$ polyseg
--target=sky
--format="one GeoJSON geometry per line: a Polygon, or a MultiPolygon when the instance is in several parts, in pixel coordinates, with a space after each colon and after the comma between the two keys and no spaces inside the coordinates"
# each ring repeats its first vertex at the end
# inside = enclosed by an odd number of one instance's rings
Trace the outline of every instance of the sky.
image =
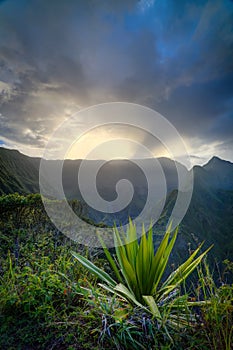
{"type": "MultiPolygon", "coordinates": [[[[58,126],[78,111],[96,104],[121,101],[139,104],[154,109],[165,117],[178,131],[183,138],[191,158],[194,164],[202,164],[215,155],[233,162],[233,1],[229,0],[198,1],[144,0],[137,1],[129,0],[60,0],[56,1],[38,0],[0,0],[0,146],[17,149],[30,156],[42,156],[47,143],[58,126]]],[[[110,137],[119,135],[119,128],[114,131],[102,127],[89,137],[85,136],[80,149],[87,147],[91,148],[93,140],[103,142],[110,137]]],[[[136,140],[139,133],[129,129],[129,135],[136,134],[136,140]]],[[[76,153],[72,157],[81,158],[80,154],[76,153]]],[[[64,134],[64,138],[69,138],[69,134],[64,134]]],[[[122,151],[128,147],[124,143],[122,151]]]]}

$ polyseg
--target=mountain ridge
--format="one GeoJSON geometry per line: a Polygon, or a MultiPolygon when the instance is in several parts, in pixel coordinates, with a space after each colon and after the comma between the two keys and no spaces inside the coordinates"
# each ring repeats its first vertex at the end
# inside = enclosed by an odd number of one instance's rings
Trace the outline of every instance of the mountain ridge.
{"type": "MultiPolygon", "coordinates": [[[[180,224],[179,233],[176,245],[176,250],[182,258],[188,251],[189,243],[195,248],[199,242],[206,241],[206,247],[214,243],[214,247],[210,253],[212,261],[216,260],[220,262],[227,258],[230,259],[233,255],[233,163],[214,157],[203,166],[193,166],[193,172],[194,186],[191,201],[185,216],[180,224]]],[[[39,177],[40,159],[23,155],[17,150],[8,150],[0,147],[0,195],[16,192],[22,194],[39,193],[39,177]]],[[[97,176],[98,189],[101,196],[106,200],[114,200],[118,194],[115,189],[117,181],[127,175],[127,179],[133,182],[137,193],[132,205],[127,209],[126,214],[119,212],[110,220],[124,221],[126,216],[137,216],[144,206],[147,194],[145,177],[129,160],[113,160],[97,176]]],[[[161,166],[165,174],[168,190],[166,203],[161,216],[155,227],[155,233],[162,234],[166,228],[172,209],[176,200],[178,180],[176,170],[177,165],[172,160],[165,158],[161,160],[161,166]]],[[[63,181],[64,191],[67,197],[79,199],[80,195],[78,188],[74,188],[73,184],[77,179],[77,171],[81,161],[77,160],[65,160],[64,165],[64,174],[63,181]]],[[[89,209],[90,218],[98,222],[102,221],[109,224],[109,217],[89,209]]],[[[178,164],[185,175],[191,173],[184,166],[178,164]]],[[[97,161],[88,161],[89,171],[92,171],[92,166],[97,161]]],[[[142,160],[149,168],[150,160],[142,160]]],[[[49,164],[56,164],[56,159],[49,164]]]]}
{"type": "MultiPolygon", "coordinates": [[[[27,156],[21,153],[17,150],[11,150],[1,147],[0,148],[0,194],[17,192],[23,194],[39,192],[39,171],[41,158],[27,156]],[[4,185],[8,176],[10,180],[8,186],[4,185]],[[10,183],[11,182],[16,185],[11,187],[10,183]],[[27,177],[24,169],[26,169],[28,175],[27,177]],[[3,170],[5,167],[5,173],[3,170]]],[[[103,170],[105,169],[106,174],[105,179],[105,184],[100,184],[104,187],[112,185],[112,177],[116,180],[122,179],[120,170],[124,170],[124,174],[129,174],[134,178],[138,176],[140,171],[134,173],[135,169],[134,160],[120,159],[114,159],[106,162],[103,166],[103,170]],[[115,167],[116,164],[119,168],[115,167]]],[[[168,158],[162,157],[157,159],[160,163],[167,179],[167,184],[169,191],[177,186],[178,179],[176,175],[176,167],[178,167],[181,173],[188,171],[185,166],[168,158]]],[[[74,159],[76,160],[64,159],[64,183],[68,189],[66,195],[71,196],[68,183],[74,183],[76,179],[73,175],[79,168],[82,159],[74,159]]],[[[146,159],[138,159],[137,161],[146,168],[150,169],[153,159],[150,158],[146,159]]],[[[99,163],[102,160],[86,160],[87,164],[91,172],[92,170],[91,166],[99,163]]],[[[57,160],[44,160],[54,166],[58,162],[63,162],[63,160],[55,159],[57,160]]],[[[80,192],[76,190],[74,197],[80,192]]],[[[136,184],[138,182],[136,178],[136,184]]]]}

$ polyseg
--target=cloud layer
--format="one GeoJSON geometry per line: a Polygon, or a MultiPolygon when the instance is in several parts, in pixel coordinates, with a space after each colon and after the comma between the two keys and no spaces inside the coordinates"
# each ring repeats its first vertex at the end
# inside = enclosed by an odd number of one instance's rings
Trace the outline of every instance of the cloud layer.
{"type": "Polygon", "coordinates": [[[215,154],[233,161],[232,147],[233,119],[233,2],[229,0],[175,2],[170,0],[111,1],[75,0],[51,2],[44,0],[5,0],[0,3],[0,139],[9,147],[15,146],[30,155],[41,155],[44,147],[53,130],[64,120],[80,108],[103,102],[116,101],[127,101],[142,104],[152,108],[164,115],[177,129],[183,136],[194,158],[203,161],[215,154]]]}

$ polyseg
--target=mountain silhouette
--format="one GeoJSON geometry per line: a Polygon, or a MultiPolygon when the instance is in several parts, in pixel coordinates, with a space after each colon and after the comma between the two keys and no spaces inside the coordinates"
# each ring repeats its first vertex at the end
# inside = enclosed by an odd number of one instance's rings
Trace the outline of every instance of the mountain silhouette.
{"type": "MultiPolygon", "coordinates": [[[[225,259],[232,259],[233,253],[233,163],[221,159],[214,156],[205,166],[193,166],[194,187],[190,205],[180,225],[176,249],[181,256],[188,254],[188,247],[196,247],[199,242],[205,241],[206,247],[213,243],[212,258],[220,262],[225,259]]],[[[88,207],[88,214],[93,221],[102,221],[110,225],[115,219],[124,224],[129,215],[135,218],[142,210],[148,194],[148,184],[144,172],[131,160],[111,160],[101,167],[96,178],[96,186],[101,197],[108,201],[112,201],[117,197],[116,186],[118,181],[125,178],[131,182],[135,192],[132,202],[125,210],[113,215],[105,215],[88,207]]],[[[0,148],[0,195],[17,192],[21,194],[36,193],[40,192],[39,183],[40,158],[28,157],[15,150],[0,148]]],[[[181,164],[167,158],[159,158],[158,161],[165,176],[167,191],[166,202],[161,216],[154,228],[159,237],[164,231],[177,198],[178,180],[177,167],[184,178],[191,173],[181,164]]],[[[82,199],[77,179],[77,175],[81,164],[81,160],[65,160],[63,168],[63,184],[64,192],[68,199],[82,199]]],[[[151,173],[153,172],[153,159],[138,160],[139,165],[151,173]]],[[[87,175],[93,172],[99,160],[88,160],[87,165],[87,175]]],[[[48,160],[48,167],[55,172],[60,160],[48,160]]],[[[154,182],[159,181],[155,175],[154,182]]],[[[156,202],[162,198],[155,198],[156,202]]]]}

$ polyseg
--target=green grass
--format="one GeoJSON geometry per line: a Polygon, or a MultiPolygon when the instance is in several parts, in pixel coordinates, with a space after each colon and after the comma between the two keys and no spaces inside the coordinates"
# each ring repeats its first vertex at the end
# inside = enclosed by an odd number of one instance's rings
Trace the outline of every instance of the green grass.
{"type": "MultiPolygon", "coordinates": [[[[6,349],[15,348],[16,344],[18,349],[23,349],[29,345],[37,349],[46,349],[55,346],[55,348],[64,348],[68,344],[70,345],[84,343],[82,348],[91,348],[95,345],[98,334],[93,332],[93,338],[83,331],[83,326],[90,334],[94,327],[101,323],[101,316],[94,310],[92,311],[81,293],[80,284],[83,286],[87,285],[87,279],[95,283],[95,280],[84,271],[70,257],[69,249],[66,245],[58,247],[54,250],[51,235],[45,235],[41,234],[36,243],[32,245],[31,242],[22,242],[20,246],[20,259],[15,259],[14,255],[9,250],[7,258],[3,263],[4,271],[1,275],[0,280],[0,349],[6,349]]],[[[81,348],[76,345],[75,349],[81,348]]]]}
{"type": "MultiPolygon", "coordinates": [[[[176,293],[176,299],[180,302],[181,308],[180,317],[190,309],[183,310],[192,301],[192,314],[195,318],[190,325],[178,328],[167,327],[168,332],[148,309],[131,303],[126,299],[110,293],[99,286],[100,279],[90,273],[71,255],[71,251],[76,251],[96,265],[100,270],[104,268],[111,278],[116,278],[109,262],[103,258],[103,251],[89,250],[72,242],[54,229],[40,206],[35,209],[36,198],[29,197],[24,200],[27,205],[9,205],[0,219],[0,346],[2,350],[17,349],[28,350],[67,349],[71,350],[82,349],[202,349],[229,350],[233,348],[232,341],[233,309],[233,285],[216,285],[206,262],[200,266],[192,285],[184,285],[176,293]],[[187,297],[187,290],[192,297],[187,297]],[[32,202],[29,206],[28,199],[32,202]]],[[[168,302],[162,315],[173,315],[168,302]]],[[[225,273],[232,274],[232,262],[228,261],[225,273]]],[[[15,203],[14,196],[10,199],[15,203]]],[[[166,281],[161,278],[161,284],[166,281]]]]}

